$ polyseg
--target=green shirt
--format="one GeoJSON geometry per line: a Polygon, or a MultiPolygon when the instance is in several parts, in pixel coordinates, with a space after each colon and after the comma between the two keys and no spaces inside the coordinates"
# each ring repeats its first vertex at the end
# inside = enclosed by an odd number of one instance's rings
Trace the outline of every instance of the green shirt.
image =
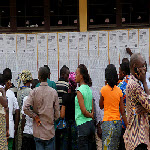
{"type": "MultiPolygon", "coordinates": [[[[51,87],[57,91],[56,84],[54,81],[50,81],[47,77],[47,82],[49,87],[51,87]]],[[[38,87],[40,86],[40,83],[39,83],[35,86],[38,87]]]]}
{"type": "MultiPolygon", "coordinates": [[[[82,95],[84,100],[84,104],[87,111],[91,112],[92,110],[92,91],[88,85],[82,85],[76,90],[79,91],[80,91],[82,95]]],[[[91,121],[92,119],[93,118],[88,118],[83,115],[81,110],[79,104],[77,96],[75,98],[75,119],[77,126],[81,125],[82,124],[88,122],[86,121],[91,121]]]]}

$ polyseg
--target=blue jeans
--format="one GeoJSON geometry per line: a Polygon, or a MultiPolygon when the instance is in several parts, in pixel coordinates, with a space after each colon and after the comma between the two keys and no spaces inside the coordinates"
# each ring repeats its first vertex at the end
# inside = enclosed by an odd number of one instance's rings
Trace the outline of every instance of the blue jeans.
{"type": "Polygon", "coordinates": [[[36,138],[34,138],[36,145],[36,150],[55,150],[55,137],[54,137],[49,140],[43,140],[39,138],[34,137],[36,138]]]}
{"type": "Polygon", "coordinates": [[[96,149],[95,134],[95,129],[94,122],[92,119],[91,121],[87,121],[87,122],[82,124],[82,125],[77,126],[78,136],[78,149],[81,150],[94,150],[96,149]]]}

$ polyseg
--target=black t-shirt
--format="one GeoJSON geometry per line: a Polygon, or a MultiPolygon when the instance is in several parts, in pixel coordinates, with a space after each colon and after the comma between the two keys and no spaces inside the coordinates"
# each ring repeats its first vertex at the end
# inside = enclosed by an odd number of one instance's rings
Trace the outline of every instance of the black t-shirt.
{"type": "Polygon", "coordinates": [[[62,105],[66,106],[65,107],[65,120],[67,121],[71,120],[75,121],[75,99],[76,93],[66,93],[68,94],[64,94],[62,100],[62,105]]]}

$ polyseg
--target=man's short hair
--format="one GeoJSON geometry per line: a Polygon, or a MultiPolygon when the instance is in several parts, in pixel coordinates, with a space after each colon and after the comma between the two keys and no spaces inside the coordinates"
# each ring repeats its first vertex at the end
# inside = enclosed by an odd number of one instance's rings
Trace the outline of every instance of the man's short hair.
{"type": "Polygon", "coordinates": [[[50,75],[50,67],[49,69],[48,65],[44,65],[44,68],[45,66],[48,70],[48,71],[50,75]]]}
{"type": "Polygon", "coordinates": [[[8,68],[7,68],[3,70],[3,76],[4,82],[8,82],[7,81],[12,79],[12,73],[10,69],[8,68]]]}
{"type": "Polygon", "coordinates": [[[48,77],[48,73],[49,75],[48,70],[46,67],[40,67],[39,70],[39,75],[42,80],[46,80],[48,77]]]}
{"type": "MultiPolygon", "coordinates": [[[[142,58],[143,56],[139,53],[136,53],[132,54],[132,55],[130,59],[130,68],[132,68],[134,64],[136,64],[139,60],[140,55],[142,58]]],[[[143,57],[143,59],[144,59],[144,58],[143,57]]]]}
{"type": "Polygon", "coordinates": [[[60,76],[66,74],[69,69],[65,64],[60,70],[60,76]]]}

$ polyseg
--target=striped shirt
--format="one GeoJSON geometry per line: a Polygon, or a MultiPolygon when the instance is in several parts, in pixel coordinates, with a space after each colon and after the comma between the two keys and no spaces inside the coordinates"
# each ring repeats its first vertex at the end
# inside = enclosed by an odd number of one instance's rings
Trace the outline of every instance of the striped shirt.
{"type": "Polygon", "coordinates": [[[148,112],[150,112],[150,102],[149,95],[146,94],[138,81],[133,75],[131,75],[128,82],[126,89],[126,105],[127,115],[128,125],[125,132],[124,136],[125,146],[127,150],[133,150],[139,145],[142,143],[149,145],[149,125],[148,116],[148,112]],[[142,108],[142,107],[145,108],[145,113],[140,114],[136,113],[140,111],[136,111],[138,110],[142,108]],[[135,111],[134,113],[134,109],[135,107],[135,111]]]}
{"type": "Polygon", "coordinates": [[[68,93],[69,83],[64,80],[66,79],[62,78],[58,78],[60,79],[56,82],[57,93],[58,92],[59,101],[60,107],[62,104],[62,98],[65,93],[68,93]]]}

